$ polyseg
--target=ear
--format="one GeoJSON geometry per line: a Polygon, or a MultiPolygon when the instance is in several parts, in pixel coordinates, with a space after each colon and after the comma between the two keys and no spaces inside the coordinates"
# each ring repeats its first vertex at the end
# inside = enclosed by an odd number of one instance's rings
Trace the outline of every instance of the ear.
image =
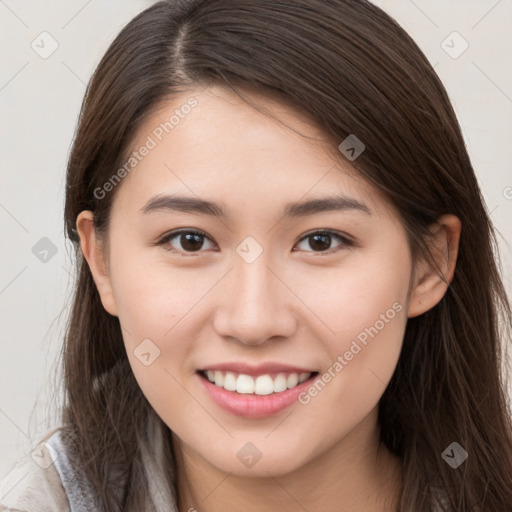
{"type": "Polygon", "coordinates": [[[430,229],[432,236],[430,244],[430,249],[437,268],[432,267],[431,262],[425,261],[417,262],[413,275],[413,280],[409,302],[408,318],[420,315],[435,306],[445,294],[454,274],[460,239],[461,223],[456,216],[448,214],[440,217],[436,223],[432,225],[430,229]]]}
{"type": "Polygon", "coordinates": [[[93,222],[94,216],[93,212],[89,211],[82,211],[77,217],[76,226],[80,239],[82,252],[88,264],[105,310],[113,316],[117,316],[117,309],[113,293],[111,281],[107,267],[107,258],[102,244],[97,238],[93,222]]]}

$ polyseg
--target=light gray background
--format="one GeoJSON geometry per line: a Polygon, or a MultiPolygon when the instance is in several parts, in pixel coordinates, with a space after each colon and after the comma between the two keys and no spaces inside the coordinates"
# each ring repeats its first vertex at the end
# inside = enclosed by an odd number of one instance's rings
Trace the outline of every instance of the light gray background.
{"type": "MultiPolygon", "coordinates": [[[[61,345],[71,286],[72,251],[63,234],[63,212],[66,163],[86,82],[107,47],[126,22],[153,2],[140,0],[55,0],[44,2],[33,0],[0,0],[0,43],[2,50],[0,73],[1,144],[0,231],[0,444],[0,479],[4,476],[17,458],[30,450],[33,438],[57,423],[50,414],[54,389],[52,374],[61,345]],[[55,245],[57,253],[43,263],[32,251],[33,246],[45,236],[55,245]],[[56,51],[44,60],[32,47],[32,43],[41,53],[51,48],[49,36],[40,36],[46,30],[58,44],[56,51]]],[[[512,0],[374,0],[404,27],[424,51],[444,83],[452,100],[493,221],[503,237],[500,241],[507,288],[512,293],[512,271],[510,242],[512,238],[512,77],[510,57],[512,46],[512,0]],[[455,30],[470,46],[456,59],[465,42],[454,33],[455,30]]]]}

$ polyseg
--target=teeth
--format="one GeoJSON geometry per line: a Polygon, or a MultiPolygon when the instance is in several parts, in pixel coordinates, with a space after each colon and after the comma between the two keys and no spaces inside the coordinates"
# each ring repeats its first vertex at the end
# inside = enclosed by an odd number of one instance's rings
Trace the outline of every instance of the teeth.
{"type": "Polygon", "coordinates": [[[256,378],[254,392],[259,395],[266,395],[271,394],[276,391],[274,382],[269,375],[261,375],[256,378]]]}
{"type": "Polygon", "coordinates": [[[255,383],[254,379],[250,376],[242,374],[240,374],[237,379],[236,384],[236,390],[238,393],[249,394],[254,394],[255,383]]]}
{"type": "Polygon", "coordinates": [[[273,391],[276,393],[284,391],[287,389],[287,377],[283,374],[279,374],[273,381],[273,391]]]}
{"type": "Polygon", "coordinates": [[[214,374],[214,379],[210,379],[209,377],[209,380],[215,382],[216,385],[220,387],[223,387],[224,383],[224,375],[223,373],[219,371],[215,371],[214,374]]]}
{"type": "Polygon", "coordinates": [[[310,375],[310,373],[301,373],[299,376],[299,383],[301,383],[308,379],[310,375]]]}
{"type": "Polygon", "coordinates": [[[274,393],[279,393],[295,387],[306,380],[312,375],[308,372],[302,373],[278,374],[273,378],[267,374],[259,376],[255,378],[245,374],[236,374],[232,372],[212,371],[208,369],[205,373],[208,380],[218,386],[230,391],[235,391],[241,394],[245,394],[268,395],[274,393]]]}
{"type": "Polygon", "coordinates": [[[227,390],[230,391],[236,391],[237,387],[237,380],[234,374],[230,372],[227,372],[224,377],[224,382],[222,387],[227,390]]]}

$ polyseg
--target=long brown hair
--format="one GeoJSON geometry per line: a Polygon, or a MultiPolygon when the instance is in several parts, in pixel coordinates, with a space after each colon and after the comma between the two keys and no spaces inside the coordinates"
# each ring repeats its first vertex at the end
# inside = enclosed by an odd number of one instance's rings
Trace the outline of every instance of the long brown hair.
{"type": "Polygon", "coordinates": [[[66,232],[77,252],[77,281],[63,350],[66,398],[62,419],[63,427],[75,436],[77,457],[107,510],[142,510],[149,492],[139,447],[150,415],[163,428],[166,464],[174,464],[169,431],[152,410],[132,374],[125,351],[120,322],[104,310],[88,266],[81,253],[75,220],[82,210],[93,210],[96,230],[103,237],[107,231],[112,200],[122,183],[100,200],[94,193],[124,164],[130,143],[143,120],[163,102],[192,86],[222,83],[241,95],[249,88],[283,99],[321,126],[327,139],[340,142],[354,133],[367,148],[352,164],[363,177],[382,191],[400,212],[414,258],[428,257],[428,227],[444,214],[453,213],[463,222],[455,276],[442,300],[428,312],[408,320],[402,351],[394,374],[378,406],[382,442],[403,461],[404,478],[399,510],[406,512],[430,512],[441,489],[451,510],[503,512],[512,508],[512,424],[505,383],[503,347],[510,342],[511,308],[500,277],[495,235],[464,142],[458,121],[442,83],[415,42],[389,15],[365,0],[177,0],[158,2],[131,20],[109,47],[88,84],[68,164],[65,212],[66,232]],[[467,451],[468,459],[455,470],[446,463],[441,454],[454,441],[467,451]]]}

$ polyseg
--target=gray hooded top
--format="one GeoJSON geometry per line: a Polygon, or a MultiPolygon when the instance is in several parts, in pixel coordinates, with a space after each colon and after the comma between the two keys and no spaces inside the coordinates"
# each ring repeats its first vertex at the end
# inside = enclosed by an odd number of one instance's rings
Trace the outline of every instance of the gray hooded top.
{"type": "MultiPolygon", "coordinates": [[[[49,432],[44,440],[32,453],[17,461],[11,471],[0,483],[0,512],[90,512],[103,510],[91,486],[82,473],[76,470],[71,463],[66,451],[61,430],[49,432]]],[[[177,500],[173,492],[169,492],[168,487],[161,477],[165,473],[158,455],[163,453],[162,446],[163,433],[160,426],[151,420],[148,424],[148,438],[152,441],[141,448],[151,501],[144,507],[144,511],[165,512],[178,512],[177,500]]]]}

